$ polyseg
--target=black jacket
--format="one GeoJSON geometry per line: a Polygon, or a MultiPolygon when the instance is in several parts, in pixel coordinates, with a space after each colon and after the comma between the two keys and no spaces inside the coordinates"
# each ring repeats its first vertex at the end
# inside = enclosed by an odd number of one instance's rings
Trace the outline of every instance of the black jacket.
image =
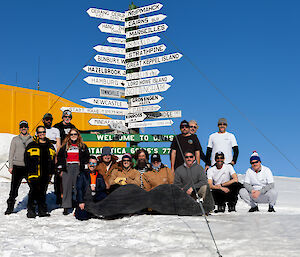
{"type": "MultiPolygon", "coordinates": [[[[66,160],[67,160],[67,156],[66,145],[62,146],[64,147],[61,147],[58,153],[57,160],[57,165],[58,169],[63,170],[61,171],[67,172],[66,165],[67,165],[66,160]]],[[[85,164],[87,164],[89,159],[89,153],[88,148],[84,143],[84,147],[79,149],[79,155],[80,167],[80,171],[83,171],[85,168],[85,164]]]]}
{"type": "Polygon", "coordinates": [[[55,149],[54,147],[48,138],[46,138],[46,142],[45,145],[41,146],[41,144],[35,136],[32,141],[34,142],[29,143],[25,150],[24,156],[24,160],[26,168],[28,172],[28,180],[35,179],[45,175],[53,174],[55,165],[55,149]],[[41,158],[41,147],[44,147],[46,148],[47,155],[42,157],[44,158],[42,160],[41,158]],[[44,167],[43,169],[40,167],[44,167]]]}
{"type": "MultiPolygon", "coordinates": [[[[90,172],[89,170],[85,170],[79,174],[77,178],[76,186],[77,192],[76,198],[78,203],[85,203],[85,196],[88,186],[90,186],[91,182],[90,172]]],[[[99,201],[105,198],[106,196],[106,185],[105,183],[102,175],[98,173],[97,177],[96,178],[95,195],[93,196],[93,200],[95,201],[99,201]]]]}

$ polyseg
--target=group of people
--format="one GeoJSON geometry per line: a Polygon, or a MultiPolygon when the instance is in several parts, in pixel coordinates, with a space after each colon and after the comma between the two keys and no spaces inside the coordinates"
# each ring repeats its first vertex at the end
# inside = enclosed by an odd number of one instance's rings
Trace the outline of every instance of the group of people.
{"type": "Polygon", "coordinates": [[[247,170],[243,186],[238,180],[238,177],[234,169],[238,156],[238,146],[234,135],[226,131],[227,125],[226,119],[222,118],[218,121],[219,131],[209,136],[206,154],[204,154],[200,143],[196,134],[198,126],[196,121],[182,121],[180,125],[181,134],[175,136],[171,146],[170,158],[171,162],[171,169],[161,162],[160,154],[152,154],[150,159],[147,151],[143,149],[138,149],[134,155],[124,154],[119,162],[117,156],[113,155],[110,147],[103,147],[101,156],[90,156],[88,148],[84,143],[79,130],[71,123],[72,113],[68,110],[64,110],[62,117],[62,121],[52,126],[53,116],[49,113],[45,114],[43,118],[44,125],[38,126],[34,137],[30,136],[28,122],[24,121],[19,122],[20,134],[12,139],[9,154],[9,171],[12,175],[11,187],[7,204],[6,216],[13,213],[15,202],[22,179],[26,179],[29,186],[27,213],[27,218],[44,217],[50,216],[46,202],[46,194],[50,180],[54,175],[54,187],[56,198],[56,203],[62,207],[64,216],[70,214],[75,208],[75,217],[80,220],[85,220],[94,216],[85,209],[87,195],[95,202],[103,200],[106,196],[121,186],[129,184],[134,184],[148,191],[162,184],[174,184],[196,200],[211,197],[217,206],[215,212],[225,212],[226,202],[229,212],[235,211],[239,193],[243,200],[251,206],[249,212],[258,211],[257,203],[269,203],[269,212],[273,212],[277,197],[277,193],[274,188],[274,182],[271,170],[262,165],[259,155],[255,152],[251,155],[250,161],[251,167],[247,170]],[[201,158],[205,163],[205,169],[200,164],[201,158]]]}

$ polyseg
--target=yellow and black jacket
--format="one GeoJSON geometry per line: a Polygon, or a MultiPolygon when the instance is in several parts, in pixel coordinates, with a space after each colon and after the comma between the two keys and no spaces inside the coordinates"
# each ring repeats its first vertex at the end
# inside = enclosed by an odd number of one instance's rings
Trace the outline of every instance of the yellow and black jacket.
{"type": "Polygon", "coordinates": [[[44,175],[54,174],[55,156],[56,152],[54,147],[48,138],[46,138],[46,142],[44,146],[45,147],[47,148],[47,156],[45,156],[42,161],[41,158],[41,143],[39,143],[37,137],[33,137],[33,142],[29,143],[25,150],[24,157],[25,165],[28,172],[28,180],[36,179],[44,175]],[[44,167],[44,170],[41,170],[41,166],[44,167]]]}

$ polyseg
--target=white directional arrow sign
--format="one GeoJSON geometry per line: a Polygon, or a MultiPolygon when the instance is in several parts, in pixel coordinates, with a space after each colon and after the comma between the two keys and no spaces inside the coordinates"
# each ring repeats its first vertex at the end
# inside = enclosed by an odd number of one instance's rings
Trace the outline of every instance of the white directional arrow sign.
{"type": "Polygon", "coordinates": [[[161,120],[157,121],[153,121],[137,122],[129,123],[128,126],[128,128],[134,128],[151,127],[155,127],[166,126],[170,126],[174,123],[173,122],[172,120],[161,120]]]}
{"type": "Polygon", "coordinates": [[[138,97],[134,97],[130,99],[129,98],[128,104],[129,102],[130,106],[137,106],[153,104],[159,103],[160,101],[164,99],[164,98],[159,95],[150,95],[148,96],[138,97]]]}
{"type": "Polygon", "coordinates": [[[127,82],[125,80],[115,79],[105,78],[99,77],[95,77],[89,76],[83,79],[83,80],[89,84],[96,85],[112,86],[117,87],[125,87],[125,86],[127,82]]]}
{"type": "MultiPolygon", "coordinates": [[[[163,44],[160,45],[151,47],[142,49],[140,50],[128,52],[125,54],[125,58],[128,59],[138,57],[154,54],[164,52],[166,48],[167,47],[163,44]]],[[[124,50],[125,52],[125,49],[124,50]]]]}
{"type": "Polygon", "coordinates": [[[160,72],[158,69],[151,69],[153,70],[148,70],[139,72],[131,73],[126,74],[126,80],[138,79],[141,78],[157,76],[160,72]]]}
{"type": "Polygon", "coordinates": [[[121,44],[125,44],[126,43],[126,39],[124,38],[112,37],[108,37],[107,40],[109,43],[121,44]]]}
{"type": "Polygon", "coordinates": [[[94,47],[95,50],[99,52],[109,53],[116,54],[125,55],[125,49],[123,48],[114,47],[99,45],[98,45],[94,47]]]}
{"type": "Polygon", "coordinates": [[[150,5],[146,6],[145,6],[138,8],[126,11],[125,14],[126,19],[128,17],[136,16],[152,12],[160,10],[163,6],[162,4],[158,3],[150,5]]]}
{"type": "Polygon", "coordinates": [[[92,98],[88,98],[86,99],[82,99],[80,100],[94,105],[108,106],[111,107],[128,108],[128,106],[127,102],[123,101],[113,100],[108,99],[92,98]]]}
{"type": "Polygon", "coordinates": [[[125,121],[124,120],[120,120],[106,119],[97,119],[93,118],[89,120],[89,124],[92,125],[104,126],[108,126],[109,124],[118,123],[124,125],[125,125],[125,121]]]}
{"type": "Polygon", "coordinates": [[[124,65],[126,65],[125,60],[125,58],[114,57],[102,55],[97,55],[93,58],[98,62],[111,64],[120,65],[126,66],[124,65]]]}
{"type": "Polygon", "coordinates": [[[147,115],[146,119],[157,119],[174,118],[178,118],[182,117],[182,115],[181,110],[178,110],[174,111],[166,111],[150,112],[145,114],[147,115]]]}
{"type": "Polygon", "coordinates": [[[122,109],[104,108],[88,108],[70,107],[63,107],[62,106],[61,111],[68,110],[75,113],[83,113],[98,114],[109,115],[113,115],[122,116],[127,114],[128,112],[128,110],[122,109]]]}
{"type": "Polygon", "coordinates": [[[143,18],[127,21],[125,23],[125,28],[130,27],[139,26],[152,23],[159,22],[165,19],[168,16],[161,14],[157,15],[156,15],[143,18]]]}
{"type": "Polygon", "coordinates": [[[125,21],[125,13],[118,12],[107,10],[100,9],[94,8],[89,8],[87,11],[90,17],[100,18],[105,19],[119,21],[125,21]]]}
{"type": "Polygon", "coordinates": [[[131,48],[145,45],[157,43],[160,39],[160,37],[156,36],[151,36],[153,37],[148,37],[143,39],[135,40],[130,42],[126,42],[125,45],[126,48],[131,48]]]}
{"type": "Polygon", "coordinates": [[[127,123],[134,122],[143,121],[146,117],[146,115],[145,114],[141,112],[142,113],[130,113],[126,115],[125,116],[125,122],[127,123]]]}
{"type": "MultiPolygon", "coordinates": [[[[151,34],[156,33],[162,32],[167,30],[168,26],[165,24],[160,24],[158,25],[157,25],[149,27],[139,29],[126,32],[126,38],[137,37],[151,34]]],[[[111,33],[113,33],[112,31],[111,33]]]]}
{"type": "Polygon", "coordinates": [[[125,91],[125,96],[139,95],[144,94],[148,94],[152,93],[161,92],[168,90],[170,87],[170,85],[168,84],[158,84],[156,85],[145,86],[130,88],[126,88],[125,91]]]}
{"type": "Polygon", "coordinates": [[[125,98],[125,90],[113,89],[104,88],[100,88],[100,97],[118,98],[125,98]]]}
{"type": "Polygon", "coordinates": [[[146,106],[132,107],[128,108],[128,113],[133,113],[148,112],[153,112],[158,111],[161,107],[158,105],[148,105],[150,106],[146,106]]]}
{"type": "Polygon", "coordinates": [[[150,58],[138,61],[126,63],[126,69],[130,69],[140,67],[146,66],[163,63],[171,61],[179,60],[182,56],[182,54],[178,53],[174,53],[172,54],[164,55],[162,56],[150,58]]]}
{"type": "Polygon", "coordinates": [[[116,34],[125,35],[125,27],[123,26],[111,24],[106,23],[102,23],[97,27],[99,28],[101,32],[111,33],[116,34]]]}
{"type": "Polygon", "coordinates": [[[90,66],[86,66],[82,69],[89,73],[101,74],[106,75],[120,76],[124,77],[126,76],[126,72],[125,70],[109,68],[104,67],[90,66]]]}
{"type": "Polygon", "coordinates": [[[135,87],[148,85],[155,84],[168,83],[172,81],[173,79],[174,78],[170,75],[166,76],[156,77],[143,79],[128,81],[127,83],[127,87],[135,87]]]}

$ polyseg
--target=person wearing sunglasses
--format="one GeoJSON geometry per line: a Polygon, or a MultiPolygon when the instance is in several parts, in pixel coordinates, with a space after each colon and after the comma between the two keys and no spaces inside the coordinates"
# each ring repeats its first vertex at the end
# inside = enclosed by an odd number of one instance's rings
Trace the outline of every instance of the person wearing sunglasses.
{"type": "Polygon", "coordinates": [[[197,192],[198,196],[204,200],[205,212],[208,213],[213,210],[215,205],[208,183],[206,175],[202,167],[198,164],[196,160],[195,155],[192,151],[187,151],[184,153],[185,163],[178,167],[175,171],[174,185],[178,186],[182,190],[196,200],[197,200],[196,194],[197,192]]]}
{"type": "Polygon", "coordinates": [[[250,207],[249,212],[255,212],[259,211],[258,207],[258,203],[265,203],[269,204],[268,212],[275,212],[274,206],[276,202],[278,194],[274,187],[274,180],[273,175],[271,171],[268,167],[262,165],[260,157],[256,151],[254,151],[251,156],[250,159],[251,168],[248,168],[244,180],[244,188],[241,189],[239,193],[241,197],[250,207]]]}
{"type": "Polygon", "coordinates": [[[55,161],[55,156],[56,154],[54,146],[46,136],[46,128],[43,126],[38,126],[36,129],[36,135],[33,139],[33,142],[29,143],[25,151],[24,158],[25,164],[28,174],[28,182],[30,189],[28,196],[27,213],[28,218],[36,218],[35,205],[35,201],[38,207],[38,215],[41,217],[45,217],[50,216],[47,210],[46,197],[46,193],[49,181],[49,176],[54,173],[55,161]]]}
{"type": "Polygon", "coordinates": [[[212,193],[215,203],[217,206],[217,210],[214,212],[225,212],[226,202],[228,207],[228,212],[236,211],[235,207],[238,199],[238,193],[242,186],[238,181],[237,175],[232,165],[228,164],[224,164],[225,157],[223,152],[217,152],[215,155],[215,159],[216,163],[213,167],[209,168],[207,172],[208,183],[212,191],[212,193]]]}
{"type": "Polygon", "coordinates": [[[213,166],[215,163],[214,157],[216,153],[220,151],[224,153],[225,158],[224,163],[227,164],[235,165],[237,161],[238,155],[239,154],[238,145],[235,137],[233,134],[226,131],[227,127],[227,120],[224,118],[220,118],[218,121],[218,125],[219,131],[214,133],[209,136],[206,154],[207,160],[206,166],[205,169],[207,171],[209,167],[209,166],[213,166]]]}
{"type": "Polygon", "coordinates": [[[107,196],[106,191],[106,185],[102,175],[96,171],[97,162],[97,158],[94,156],[89,156],[88,169],[81,171],[77,179],[76,184],[77,195],[76,196],[77,202],[77,206],[75,211],[75,215],[76,219],[81,220],[87,220],[93,217],[93,215],[85,209],[86,198],[89,197],[91,198],[93,202],[98,202],[102,200],[107,196]]]}
{"type": "Polygon", "coordinates": [[[22,180],[24,177],[27,181],[27,172],[25,167],[24,158],[24,154],[26,146],[32,141],[32,137],[28,132],[29,129],[28,122],[23,120],[19,123],[19,127],[20,135],[13,137],[10,146],[8,164],[9,162],[8,170],[12,175],[9,197],[7,201],[7,208],[4,215],[8,215],[12,213],[14,209],[15,200],[18,195],[18,191],[22,180]]]}
{"type": "Polygon", "coordinates": [[[170,158],[171,162],[171,170],[174,172],[178,167],[182,165],[185,161],[182,155],[182,153],[183,153],[189,150],[195,153],[195,157],[198,164],[200,164],[200,159],[202,159],[206,164],[206,157],[202,150],[202,148],[198,138],[197,135],[193,134],[190,133],[190,127],[189,123],[185,120],[183,120],[180,124],[180,126],[181,134],[175,136],[171,144],[170,158]]]}
{"type": "Polygon", "coordinates": [[[76,181],[77,177],[81,171],[85,169],[86,164],[88,163],[89,158],[89,154],[88,147],[84,143],[79,131],[75,128],[72,128],[67,136],[63,142],[62,146],[58,152],[57,161],[58,169],[62,178],[62,189],[63,193],[62,200],[62,207],[64,208],[63,215],[67,215],[71,213],[73,209],[73,199],[76,199],[76,181]],[[72,197],[74,193],[74,198],[72,197]]]}
{"type": "Polygon", "coordinates": [[[65,138],[68,134],[72,128],[77,128],[71,123],[72,117],[72,112],[69,110],[64,110],[62,114],[62,121],[54,125],[54,127],[58,129],[60,132],[60,133],[61,142],[63,142],[65,138]]]}

